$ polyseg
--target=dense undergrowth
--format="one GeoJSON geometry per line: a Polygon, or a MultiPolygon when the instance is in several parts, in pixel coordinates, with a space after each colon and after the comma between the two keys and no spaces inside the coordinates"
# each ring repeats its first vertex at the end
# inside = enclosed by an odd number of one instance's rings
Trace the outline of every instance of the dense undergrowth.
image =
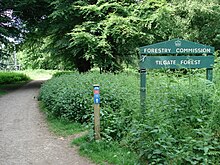
{"type": "Polygon", "coordinates": [[[6,92],[9,90],[11,90],[16,89],[20,87],[30,80],[30,78],[26,75],[21,73],[15,72],[0,72],[0,96],[8,93],[6,92]]]}
{"type": "MultiPolygon", "coordinates": [[[[189,72],[189,74],[184,76],[175,73],[149,72],[147,76],[147,105],[145,114],[141,114],[139,103],[139,75],[134,73],[130,74],[123,73],[118,75],[110,74],[100,74],[93,72],[94,73],[82,74],[75,73],[66,75],[60,74],[45,83],[41,89],[39,98],[43,101],[48,110],[47,113],[55,117],[70,121],[75,121],[81,123],[87,123],[92,129],[93,125],[93,97],[92,84],[100,84],[101,89],[101,132],[102,140],[108,142],[117,142],[132,151],[134,151],[139,155],[139,159],[146,164],[216,164],[220,163],[220,110],[219,112],[220,103],[219,98],[220,94],[219,75],[215,76],[214,83],[208,81],[198,72],[189,72]]],[[[87,150],[84,145],[83,149],[87,150]]]]}
{"type": "Polygon", "coordinates": [[[0,72],[0,85],[5,84],[11,84],[19,82],[27,81],[31,79],[26,75],[22,73],[12,72],[0,72]]]}
{"type": "Polygon", "coordinates": [[[101,115],[102,137],[109,140],[117,140],[122,138],[126,133],[127,129],[131,123],[133,117],[133,113],[137,110],[139,105],[138,96],[138,81],[137,76],[133,75],[124,74],[120,75],[106,74],[93,73],[83,74],[73,73],[75,74],[67,74],[55,77],[47,82],[42,86],[41,91],[39,97],[44,103],[47,109],[49,109],[49,115],[59,118],[65,119],[71,121],[75,121],[81,123],[93,123],[93,84],[100,84],[101,92],[101,115]]]}

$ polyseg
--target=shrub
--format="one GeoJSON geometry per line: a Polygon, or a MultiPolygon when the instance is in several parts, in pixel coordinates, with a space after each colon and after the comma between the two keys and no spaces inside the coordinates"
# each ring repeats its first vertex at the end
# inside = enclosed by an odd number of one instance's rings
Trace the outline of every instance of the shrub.
{"type": "Polygon", "coordinates": [[[26,81],[30,80],[30,78],[26,75],[22,73],[10,72],[0,72],[0,84],[10,84],[19,82],[26,81]]]}
{"type": "Polygon", "coordinates": [[[76,72],[70,71],[59,71],[55,73],[54,72],[53,77],[58,77],[65,74],[72,74],[76,72]]]}
{"type": "Polygon", "coordinates": [[[135,75],[122,74],[118,75],[110,74],[101,74],[95,72],[94,73],[82,74],[75,73],[70,74],[66,74],[55,77],[48,81],[42,86],[39,97],[45,104],[45,105],[49,111],[48,113],[58,118],[63,118],[67,120],[74,121],[82,123],[93,121],[93,84],[100,83],[101,101],[101,127],[102,137],[109,140],[116,139],[121,139],[128,128],[132,120],[132,114],[136,111],[139,104],[137,100],[138,95],[139,95],[138,91],[137,78],[135,75]]]}
{"type": "Polygon", "coordinates": [[[170,77],[168,82],[165,77],[159,78],[155,78],[153,79],[149,79],[148,86],[147,113],[144,121],[134,123],[133,126],[128,135],[128,140],[131,147],[139,153],[141,159],[143,159],[149,163],[147,164],[219,164],[220,148],[219,136],[218,138],[215,133],[219,128],[219,111],[220,103],[217,96],[215,85],[203,79],[195,79],[189,83],[189,81],[184,78],[179,78],[177,81],[170,77]],[[154,91],[159,91],[156,93],[152,92],[154,91]],[[155,83],[151,83],[152,80],[155,83]]]}
{"type": "Polygon", "coordinates": [[[73,120],[82,123],[93,123],[93,98],[92,85],[99,83],[101,91],[101,133],[102,139],[109,141],[116,140],[122,142],[122,144],[137,152],[142,160],[148,164],[218,164],[220,160],[220,135],[219,124],[220,113],[219,109],[220,105],[219,96],[219,84],[210,83],[199,76],[187,77],[188,75],[179,77],[158,72],[155,75],[148,71],[147,86],[147,104],[145,114],[140,114],[139,105],[139,82],[138,77],[134,74],[121,74],[117,75],[111,74],[101,74],[96,73],[80,74],[76,73],[55,77],[43,85],[40,94],[40,98],[47,106],[49,110],[48,114],[59,118],[63,118],[67,120],[73,120]]]}

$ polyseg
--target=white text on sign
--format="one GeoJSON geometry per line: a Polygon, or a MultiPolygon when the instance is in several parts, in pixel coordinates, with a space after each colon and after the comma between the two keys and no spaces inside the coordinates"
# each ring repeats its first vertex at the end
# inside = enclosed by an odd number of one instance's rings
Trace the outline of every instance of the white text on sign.
{"type": "Polygon", "coordinates": [[[156,60],[155,63],[157,65],[200,65],[201,64],[201,60],[192,60],[189,59],[185,60],[180,60],[178,64],[176,60],[156,60]]]}

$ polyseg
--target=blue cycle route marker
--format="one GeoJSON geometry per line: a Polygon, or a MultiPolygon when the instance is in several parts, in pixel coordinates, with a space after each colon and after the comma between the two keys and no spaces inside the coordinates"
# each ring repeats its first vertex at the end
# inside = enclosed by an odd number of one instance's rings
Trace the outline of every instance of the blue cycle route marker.
{"type": "Polygon", "coordinates": [[[100,89],[99,85],[94,85],[94,90],[93,88],[94,94],[94,104],[100,104],[100,89]]]}
{"type": "Polygon", "coordinates": [[[99,94],[95,94],[94,97],[94,104],[100,104],[100,95],[99,94]]]}

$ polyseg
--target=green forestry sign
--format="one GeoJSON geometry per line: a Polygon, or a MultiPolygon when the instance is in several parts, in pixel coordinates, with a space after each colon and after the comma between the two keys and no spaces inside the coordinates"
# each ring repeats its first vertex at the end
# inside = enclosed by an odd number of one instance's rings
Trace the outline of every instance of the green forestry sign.
{"type": "Polygon", "coordinates": [[[170,68],[174,69],[187,68],[206,68],[206,78],[211,81],[212,81],[212,71],[214,63],[214,47],[209,46],[196,43],[189,41],[178,39],[174,39],[172,40],[158,43],[146,46],[140,47],[141,58],[139,63],[140,67],[140,94],[142,114],[144,114],[146,107],[146,73],[146,69],[156,69],[165,68],[169,69],[170,68]],[[173,54],[173,56],[151,56],[156,54],[159,55],[164,54],[166,55],[173,54]],[[189,54],[195,54],[198,56],[189,56],[189,54]]]}
{"type": "Polygon", "coordinates": [[[213,54],[214,52],[214,47],[209,46],[189,41],[178,39],[174,39],[172,40],[171,40],[154,44],[146,46],[140,47],[140,50],[141,54],[213,54]]]}
{"type": "Polygon", "coordinates": [[[186,68],[207,68],[207,78],[208,80],[212,80],[212,70],[214,63],[214,47],[209,46],[196,43],[189,41],[178,39],[174,39],[172,40],[158,43],[146,46],[140,47],[141,58],[140,61],[140,69],[154,69],[167,68],[167,69],[171,68],[175,69],[186,68]],[[176,54],[173,56],[150,56],[157,54],[176,54]],[[201,56],[191,56],[187,55],[183,56],[179,56],[179,54],[198,54],[201,56]]]}
{"type": "Polygon", "coordinates": [[[214,60],[214,56],[143,56],[141,60],[140,67],[142,69],[146,68],[149,69],[171,68],[175,69],[186,68],[213,68],[214,60]]]}

